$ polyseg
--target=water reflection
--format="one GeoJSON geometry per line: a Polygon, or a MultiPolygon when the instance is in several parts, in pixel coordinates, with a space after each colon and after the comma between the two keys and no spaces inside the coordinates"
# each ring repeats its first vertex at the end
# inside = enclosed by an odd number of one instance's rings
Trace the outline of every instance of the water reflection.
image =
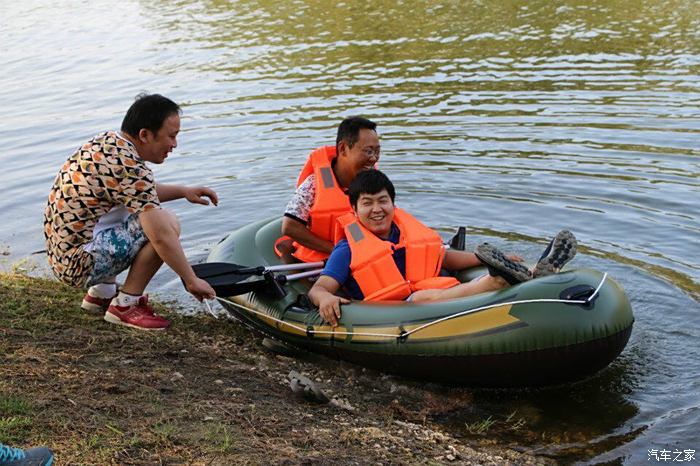
{"type": "Polygon", "coordinates": [[[630,441],[646,429],[638,427],[631,433],[626,423],[639,414],[639,407],[629,399],[628,395],[638,388],[634,365],[627,357],[622,357],[603,373],[579,383],[541,389],[519,390],[481,390],[472,392],[473,399],[464,409],[451,412],[443,421],[457,433],[477,440],[484,435],[505,438],[514,445],[528,445],[531,452],[557,458],[568,462],[592,457],[609,450],[622,443],[620,436],[630,441]],[[483,424],[489,417],[492,422],[483,424]]]}

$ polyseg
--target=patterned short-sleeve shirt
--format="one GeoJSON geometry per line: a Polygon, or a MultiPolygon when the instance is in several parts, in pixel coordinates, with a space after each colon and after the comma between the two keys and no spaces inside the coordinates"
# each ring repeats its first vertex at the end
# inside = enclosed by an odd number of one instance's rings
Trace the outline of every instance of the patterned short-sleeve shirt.
{"type": "Polygon", "coordinates": [[[138,155],[136,148],[129,141],[112,131],[97,135],[77,150],[62,166],[55,180],[49,196],[44,215],[44,229],[49,263],[57,277],[62,281],[73,286],[83,286],[93,267],[92,255],[82,247],[91,240],[94,228],[100,218],[116,206],[123,205],[131,213],[140,213],[160,206],[152,171],[138,155]]]}
{"type": "Polygon", "coordinates": [[[311,210],[315,200],[316,187],[314,174],[308,176],[296,190],[290,199],[286,207],[284,215],[298,220],[307,225],[309,220],[311,210]]]}

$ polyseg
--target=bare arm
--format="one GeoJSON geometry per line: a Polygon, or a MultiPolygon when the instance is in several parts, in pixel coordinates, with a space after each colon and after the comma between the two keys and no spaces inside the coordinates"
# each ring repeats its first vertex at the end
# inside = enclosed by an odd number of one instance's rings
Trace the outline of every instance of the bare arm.
{"type": "Polygon", "coordinates": [[[302,245],[317,251],[329,254],[332,250],[334,245],[330,242],[319,237],[313,233],[301,222],[286,216],[282,220],[282,234],[287,235],[302,245]]]}
{"type": "Polygon", "coordinates": [[[201,300],[205,298],[210,299],[215,297],[215,292],[207,282],[197,277],[186,258],[179,239],[179,227],[176,219],[172,213],[162,209],[152,209],[140,214],[139,219],[145,234],[151,243],[159,257],[174,271],[182,278],[186,288],[196,299],[201,300]]]}
{"type": "Polygon", "coordinates": [[[334,294],[340,288],[340,284],[334,279],[328,276],[321,275],[309,292],[308,295],[313,304],[319,307],[319,313],[323,319],[334,327],[336,326],[341,315],[340,304],[345,304],[350,302],[349,300],[339,297],[334,294]]]}
{"type": "Polygon", "coordinates": [[[165,202],[185,198],[190,202],[205,205],[209,205],[209,200],[205,199],[205,197],[210,199],[214,205],[218,205],[218,196],[211,188],[200,186],[191,187],[180,185],[169,185],[157,183],[156,185],[156,189],[158,197],[161,202],[165,202]]]}

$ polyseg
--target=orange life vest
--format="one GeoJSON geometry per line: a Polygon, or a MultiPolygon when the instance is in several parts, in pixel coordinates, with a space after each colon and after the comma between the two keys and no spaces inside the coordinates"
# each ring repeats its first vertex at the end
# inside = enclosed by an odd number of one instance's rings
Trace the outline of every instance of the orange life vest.
{"type": "Polygon", "coordinates": [[[339,218],[351,251],[351,272],[367,301],[396,300],[403,300],[413,292],[422,289],[449,288],[460,283],[453,277],[438,277],[444,254],[444,249],[439,235],[403,210],[395,207],[394,220],[400,231],[400,242],[395,245],[378,237],[364,227],[352,213],[339,218]],[[406,248],[406,277],[403,276],[393,259],[394,250],[402,247],[406,248]]]}
{"type": "MultiPolygon", "coordinates": [[[[336,219],[352,211],[348,196],[340,187],[332,170],[332,162],[337,155],[335,146],[323,146],[311,152],[297,180],[297,187],[301,185],[309,175],[314,174],[315,192],[314,202],[310,212],[308,226],[310,231],[321,238],[336,243],[342,236],[342,228],[336,219]]],[[[308,248],[294,241],[296,249],[293,255],[298,259],[304,262],[314,262],[327,259],[328,254],[308,248]]]]}

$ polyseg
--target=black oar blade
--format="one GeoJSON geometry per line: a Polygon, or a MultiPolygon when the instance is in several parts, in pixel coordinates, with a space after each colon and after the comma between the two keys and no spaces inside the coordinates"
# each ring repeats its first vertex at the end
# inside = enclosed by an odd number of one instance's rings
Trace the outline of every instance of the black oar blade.
{"type": "Polygon", "coordinates": [[[193,265],[193,269],[198,277],[204,279],[225,275],[226,276],[232,276],[237,275],[244,279],[248,276],[256,274],[250,272],[250,267],[245,267],[237,264],[222,262],[212,262],[208,263],[204,263],[193,265]]]}
{"type": "Polygon", "coordinates": [[[267,284],[266,279],[255,272],[251,273],[249,267],[243,267],[236,264],[217,262],[215,263],[207,263],[197,264],[192,266],[195,273],[198,277],[208,282],[219,297],[238,295],[254,291],[261,291],[266,288],[267,284]]]}

